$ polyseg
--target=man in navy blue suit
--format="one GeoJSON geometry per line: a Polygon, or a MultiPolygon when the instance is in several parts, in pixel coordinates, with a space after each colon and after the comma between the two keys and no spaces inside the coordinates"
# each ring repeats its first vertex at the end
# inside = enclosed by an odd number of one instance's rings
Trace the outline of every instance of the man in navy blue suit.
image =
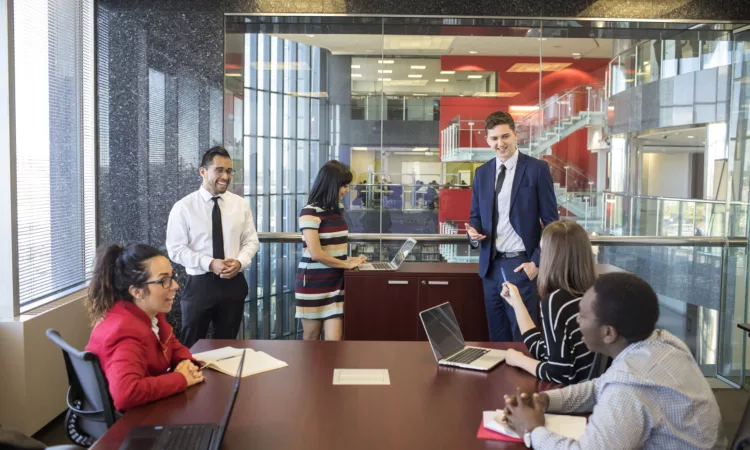
{"type": "Polygon", "coordinates": [[[556,197],[548,163],[518,152],[516,145],[517,135],[513,118],[506,112],[498,111],[490,115],[485,122],[486,139],[490,148],[495,149],[496,157],[479,167],[474,176],[470,222],[465,226],[472,247],[480,249],[479,275],[483,281],[484,297],[491,341],[521,341],[521,336],[513,310],[501,296],[502,285],[505,280],[517,286],[531,317],[536,320],[538,308],[536,281],[540,258],[540,239],[543,226],[559,219],[556,197]]]}

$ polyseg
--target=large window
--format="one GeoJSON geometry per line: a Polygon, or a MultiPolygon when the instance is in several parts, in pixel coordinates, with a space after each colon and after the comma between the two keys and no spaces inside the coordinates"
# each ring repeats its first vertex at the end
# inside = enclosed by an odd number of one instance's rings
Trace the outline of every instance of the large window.
{"type": "Polygon", "coordinates": [[[96,242],[95,211],[95,158],[93,17],[93,0],[16,0],[14,4],[15,108],[15,142],[17,197],[18,280],[21,311],[30,308],[44,300],[54,299],[61,294],[84,283],[94,255],[96,242]]]}

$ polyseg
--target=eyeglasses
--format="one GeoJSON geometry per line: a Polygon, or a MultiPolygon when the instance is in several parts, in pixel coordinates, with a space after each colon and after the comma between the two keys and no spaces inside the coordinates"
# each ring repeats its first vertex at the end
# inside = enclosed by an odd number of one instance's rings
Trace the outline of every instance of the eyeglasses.
{"type": "Polygon", "coordinates": [[[158,280],[150,281],[142,283],[143,285],[154,284],[159,284],[165,289],[169,289],[173,286],[172,285],[173,280],[176,284],[177,282],[177,277],[174,275],[158,280]]]}

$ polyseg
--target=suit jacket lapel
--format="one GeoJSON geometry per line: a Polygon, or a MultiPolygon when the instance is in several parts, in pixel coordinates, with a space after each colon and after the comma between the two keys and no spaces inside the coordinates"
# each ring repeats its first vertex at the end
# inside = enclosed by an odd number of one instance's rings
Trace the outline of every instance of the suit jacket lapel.
{"type": "Polygon", "coordinates": [[[496,172],[496,160],[494,157],[489,166],[490,172],[488,177],[486,177],[484,189],[493,193],[489,196],[490,200],[489,206],[490,218],[492,218],[494,213],[494,208],[496,207],[497,199],[495,198],[494,191],[495,180],[496,172]]]}
{"type": "Polygon", "coordinates": [[[518,192],[521,180],[523,178],[526,168],[527,156],[519,152],[518,159],[511,192],[510,208],[511,210],[517,197],[518,192]]]}

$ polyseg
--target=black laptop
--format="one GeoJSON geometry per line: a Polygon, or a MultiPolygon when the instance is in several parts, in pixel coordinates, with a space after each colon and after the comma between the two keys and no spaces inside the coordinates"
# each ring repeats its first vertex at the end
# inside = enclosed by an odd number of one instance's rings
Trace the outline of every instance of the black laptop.
{"type": "Polygon", "coordinates": [[[218,450],[224,436],[227,425],[229,421],[238,392],[245,355],[243,351],[234,382],[232,393],[220,423],[216,424],[197,424],[175,425],[142,426],[133,428],[120,448],[122,450],[218,450]]]}

